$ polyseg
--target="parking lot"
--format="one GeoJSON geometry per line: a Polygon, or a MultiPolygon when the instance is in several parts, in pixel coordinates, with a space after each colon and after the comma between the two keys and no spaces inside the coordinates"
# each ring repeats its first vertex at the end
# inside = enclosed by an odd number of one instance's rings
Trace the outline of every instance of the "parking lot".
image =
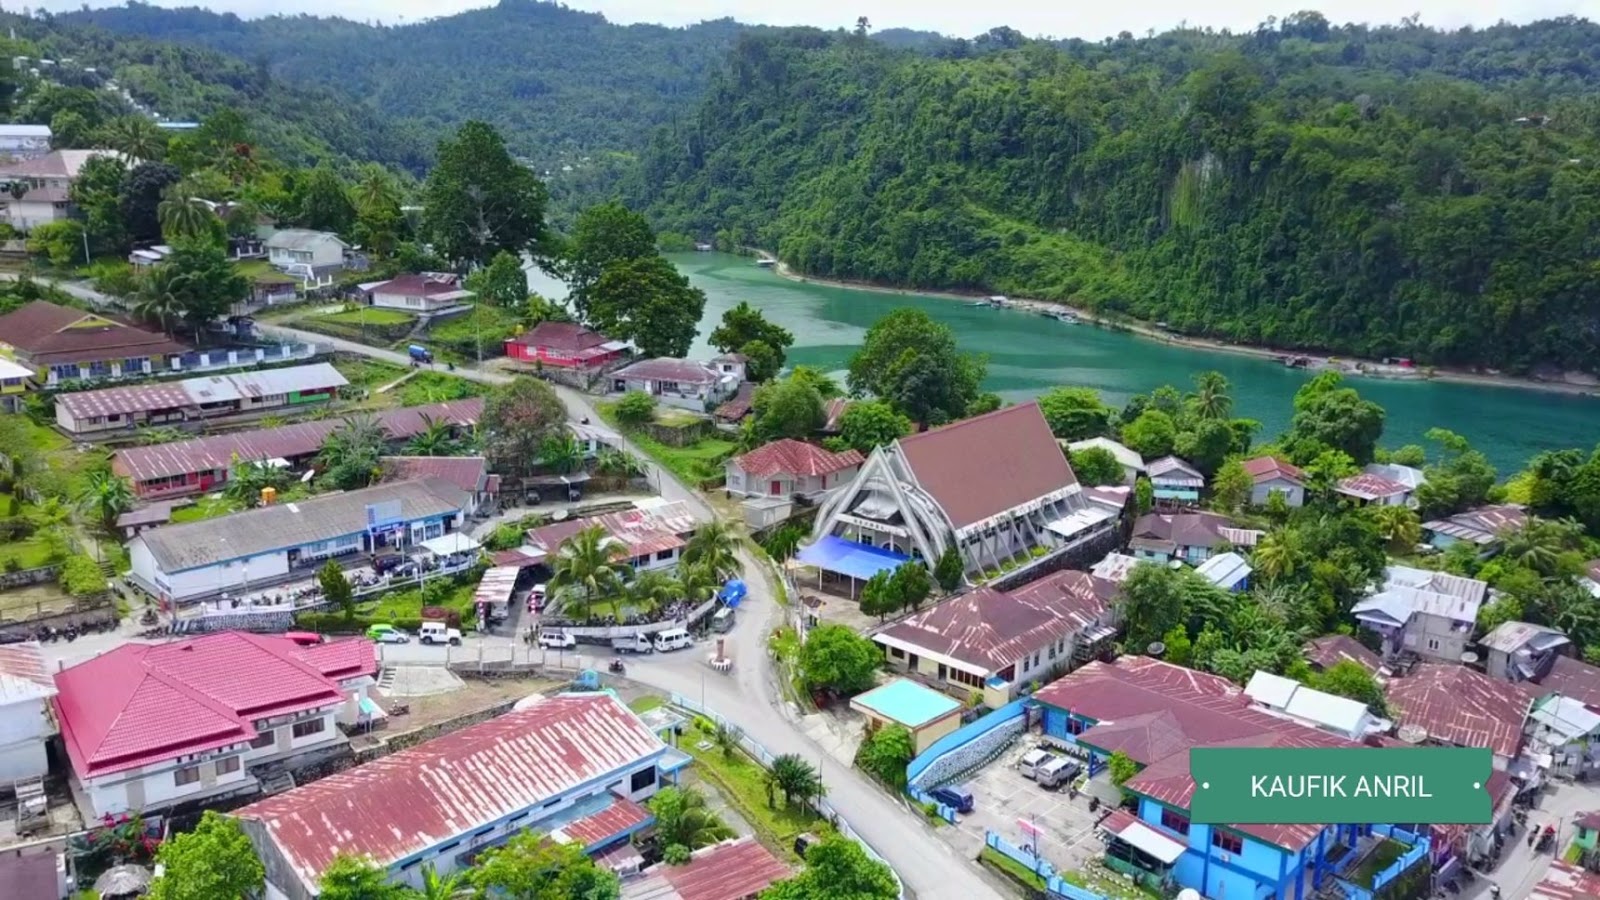
{"type": "MultiPolygon", "coordinates": [[[[1017,761],[1039,743],[1034,735],[1026,735],[993,762],[963,781],[973,794],[974,812],[958,817],[957,827],[937,829],[939,834],[967,858],[975,858],[984,844],[986,830],[993,830],[1016,845],[1032,844],[1032,838],[1018,823],[1028,821],[1039,828],[1039,854],[1061,870],[1080,870],[1088,859],[1103,855],[1104,845],[1094,832],[1094,823],[1108,811],[1104,804],[1096,814],[1089,811],[1090,794],[1081,792],[1071,800],[1066,783],[1055,789],[1045,789],[1019,772],[1017,761]]],[[[1092,789],[1111,788],[1104,772],[1090,784],[1092,789]]]]}

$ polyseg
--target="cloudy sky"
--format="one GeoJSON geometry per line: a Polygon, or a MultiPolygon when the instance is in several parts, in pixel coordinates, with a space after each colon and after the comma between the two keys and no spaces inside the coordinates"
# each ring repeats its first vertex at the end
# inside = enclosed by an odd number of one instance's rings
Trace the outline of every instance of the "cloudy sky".
{"type": "MultiPolygon", "coordinates": [[[[1056,0],[778,0],[566,0],[570,7],[601,12],[617,23],[649,22],[679,25],[728,16],[742,21],[766,24],[806,24],[827,28],[852,25],[858,16],[867,16],[874,28],[911,27],[967,37],[1004,24],[1028,34],[1097,39],[1126,30],[1137,34],[1184,23],[1236,29],[1250,28],[1266,18],[1304,8],[1317,8],[1335,22],[1389,23],[1411,13],[1421,13],[1423,23],[1441,27],[1491,24],[1503,20],[1521,22],[1564,15],[1600,18],[1600,0],[1352,0],[1230,0],[1215,7],[1186,0],[1145,0],[1139,3],[1063,2],[1056,0]]],[[[396,23],[492,4],[483,0],[206,0],[197,5],[247,16],[305,13],[396,23]]],[[[34,8],[71,9],[82,5],[72,0],[46,0],[34,8]]],[[[193,6],[196,0],[155,0],[160,6],[193,6]]],[[[112,5],[98,0],[90,6],[112,5]]]]}

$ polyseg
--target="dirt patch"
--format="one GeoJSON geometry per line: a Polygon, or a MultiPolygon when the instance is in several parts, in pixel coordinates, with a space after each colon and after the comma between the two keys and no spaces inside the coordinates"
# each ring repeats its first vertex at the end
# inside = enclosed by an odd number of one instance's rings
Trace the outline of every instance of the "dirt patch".
{"type": "Polygon", "coordinates": [[[415,698],[390,697],[377,690],[372,691],[380,705],[386,709],[397,703],[409,705],[410,711],[406,716],[396,717],[391,726],[391,730],[410,730],[450,719],[469,711],[483,708],[508,700],[519,699],[533,693],[553,693],[566,686],[564,682],[547,679],[532,678],[528,679],[464,680],[461,688],[442,694],[415,698]]]}
{"type": "Polygon", "coordinates": [[[7,621],[31,619],[40,616],[65,612],[73,607],[73,600],[53,582],[8,590],[0,593],[0,620],[7,621]]]}

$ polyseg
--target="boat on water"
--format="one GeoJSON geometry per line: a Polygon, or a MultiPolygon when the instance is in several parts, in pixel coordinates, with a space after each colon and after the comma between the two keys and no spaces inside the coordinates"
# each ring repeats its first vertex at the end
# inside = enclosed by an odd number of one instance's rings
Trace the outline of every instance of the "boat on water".
{"type": "Polygon", "coordinates": [[[777,259],[764,257],[757,260],[756,263],[757,267],[770,268],[775,267],[777,263],[777,259]]]}
{"type": "Polygon", "coordinates": [[[992,307],[999,308],[1007,307],[1010,301],[1005,295],[992,295],[985,300],[986,304],[992,307]]]}
{"type": "Polygon", "coordinates": [[[1076,325],[1080,323],[1079,319],[1074,313],[1067,311],[1058,311],[1052,314],[1052,318],[1065,324],[1076,325]]]}

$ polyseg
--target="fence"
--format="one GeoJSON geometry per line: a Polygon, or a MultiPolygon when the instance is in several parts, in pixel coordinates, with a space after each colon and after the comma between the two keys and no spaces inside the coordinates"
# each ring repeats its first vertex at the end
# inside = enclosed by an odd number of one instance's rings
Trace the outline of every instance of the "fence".
{"type": "Polygon", "coordinates": [[[1037,856],[1028,849],[1011,844],[994,831],[987,831],[985,841],[987,847],[1027,868],[1043,880],[1049,895],[1067,900],[1109,900],[1104,895],[1073,885],[1061,877],[1051,863],[1037,856]]]}
{"type": "MultiPolygon", "coordinates": [[[[819,813],[831,823],[844,836],[859,843],[867,854],[888,867],[900,889],[900,898],[905,899],[905,889],[898,872],[862,837],[852,828],[848,822],[824,796],[820,796],[813,801],[819,813]]],[[[737,727],[734,723],[712,710],[679,694],[673,693],[670,698],[671,704],[721,724],[737,727]]],[[[770,767],[775,756],[741,729],[739,733],[741,747],[765,767],[770,767]]]]}
{"type": "Polygon", "coordinates": [[[914,758],[907,768],[907,784],[917,789],[950,780],[984,762],[1025,729],[1027,699],[1017,699],[937,740],[926,750],[914,758]]]}
{"type": "Polygon", "coordinates": [[[603,643],[613,638],[628,637],[638,634],[648,635],[676,628],[686,628],[706,617],[721,601],[714,597],[691,609],[685,618],[631,625],[586,626],[562,624],[558,619],[544,623],[549,630],[571,635],[581,640],[603,643]]]}

